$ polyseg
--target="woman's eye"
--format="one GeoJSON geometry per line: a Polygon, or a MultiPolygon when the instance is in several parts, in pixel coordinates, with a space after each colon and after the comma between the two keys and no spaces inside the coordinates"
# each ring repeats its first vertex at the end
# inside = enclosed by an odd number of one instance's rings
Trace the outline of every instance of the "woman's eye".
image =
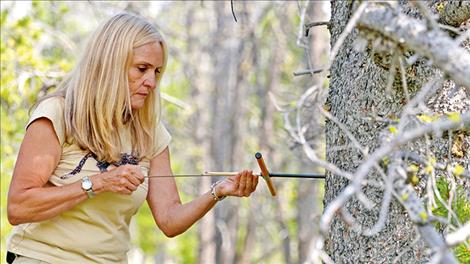
{"type": "Polygon", "coordinates": [[[148,69],[144,67],[138,67],[138,70],[143,73],[148,69]]]}
{"type": "Polygon", "coordinates": [[[161,69],[160,68],[156,68],[158,69],[155,69],[155,73],[161,73],[161,69]]]}

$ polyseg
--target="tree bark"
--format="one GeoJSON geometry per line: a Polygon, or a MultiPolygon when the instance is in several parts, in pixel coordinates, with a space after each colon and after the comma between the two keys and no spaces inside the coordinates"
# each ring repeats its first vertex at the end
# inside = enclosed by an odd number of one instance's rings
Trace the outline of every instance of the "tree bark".
{"type": "MultiPolygon", "coordinates": [[[[431,76],[440,76],[440,69],[457,83],[469,86],[470,54],[446,34],[430,24],[414,18],[418,14],[406,3],[400,3],[400,8],[405,14],[384,6],[370,5],[358,21],[358,28],[361,32],[361,36],[372,40],[374,46],[370,50],[357,48],[358,31],[354,30],[345,40],[331,68],[330,88],[327,103],[331,108],[331,114],[337,118],[361,144],[369,149],[372,158],[379,144],[386,144],[379,152],[389,148],[379,134],[389,126],[387,122],[370,121],[370,116],[383,117],[391,120],[400,115],[404,104],[417,93],[431,76]],[[404,76],[387,81],[389,76],[396,64],[392,63],[386,66],[374,57],[377,51],[382,59],[392,56],[394,52],[402,53],[403,49],[407,52],[414,52],[430,60],[427,64],[423,58],[417,63],[400,70],[404,76]],[[380,50],[388,42],[390,48],[380,50]],[[391,85],[391,89],[386,92],[387,84],[391,85]],[[380,34],[367,36],[372,32],[380,34]],[[407,84],[408,91],[403,91],[407,84]]],[[[394,190],[400,195],[404,191],[414,198],[414,203],[410,203],[408,198],[400,198],[407,211],[406,214],[396,200],[392,200],[384,226],[378,234],[365,237],[358,229],[369,227],[377,221],[381,204],[384,194],[382,190],[368,186],[361,188],[365,195],[376,205],[368,210],[355,198],[348,201],[345,208],[360,226],[353,229],[338,216],[334,217],[326,243],[326,250],[335,262],[379,262],[420,263],[428,261],[432,255],[433,259],[443,263],[456,263],[455,258],[445,244],[443,238],[426,218],[431,208],[425,208],[419,197],[419,187],[412,187],[409,183],[405,184],[396,180],[394,190]],[[419,232],[421,239],[411,242],[416,235],[415,230],[419,232]],[[425,215],[417,215],[418,211],[425,215]]],[[[331,121],[327,121],[327,159],[341,169],[355,174],[360,179],[368,165],[363,160],[364,156],[355,149],[335,150],[334,146],[349,144],[349,140],[341,129],[331,121]]],[[[416,152],[425,156],[431,155],[444,163],[454,161],[451,151],[446,151],[447,141],[434,136],[433,140],[428,143],[418,137],[408,143],[405,140],[399,150],[416,152]]],[[[333,2],[332,7],[331,35],[333,43],[337,40],[353,11],[353,3],[333,2]]],[[[444,87],[438,87],[438,93],[434,102],[463,93],[462,101],[454,103],[456,111],[462,113],[460,121],[468,124],[468,101],[460,87],[456,86],[453,93],[444,87]]],[[[348,185],[348,181],[327,172],[325,202],[326,207],[341,192],[344,197],[343,189],[348,185]]],[[[446,113],[450,106],[444,103],[444,107],[430,106],[435,112],[446,113]]],[[[376,170],[368,173],[368,179],[380,179],[376,170]]],[[[417,135],[419,128],[408,133],[417,135]]],[[[420,103],[427,103],[425,97],[420,103]]],[[[437,127],[436,122],[429,126],[437,127]]]]}
{"type": "Polygon", "coordinates": [[[445,1],[438,1],[440,2],[436,7],[437,11],[439,15],[439,22],[445,24],[457,27],[462,23],[470,18],[470,2],[463,0],[447,0],[445,1]]]}
{"type": "MultiPolygon", "coordinates": [[[[377,147],[380,141],[379,134],[386,126],[381,123],[373,123],[365,121],[367,116],[374,114],[381,116],[398,116],[402,108],[404,97],[400,87],[394,86],[389,99],[385,96],[388,72],[375,64],[373,59],[366,53],[356,51],[353,47],[353,42],[357,37],[357,31],[353,31],[351,35],[347,37],[331,68],[331,74],[330,85],[327,103],[331,108],[331,114],[346,126],[363,146],[367,146],[372,150],[377,147]]],[[[333,220],[325,246],[327,252],[336,263],[391,263],[402,251],[407,250],[400,258],[399,263],[421,263],[429,260],[422,243],[411,245],[416,235],[412,224],[407,218],[401,205],[394,201],[390,205],[388,219],[383,230],[377,235],[370,237],[366,237],[354,231],[337,216],[333,220]]],[[[332,122],[326,121],[326,150],[327,160],[345,171],[355,172],[363,157],[358,151],[350,148],[337,150],[333,147],[347,145],[349,141],[343,131],[332,122]]],[[[352,14],[352,3],[344,1],[332,1],[331,29],[331,46],[335,43],[352,14]]],[[[356,218],[357,222],[365,226],[372,226],[376,221],[378,217],[380,206],[375,206],[372,210],[368,210],[354,199],[346,204],[347,210],[356,218]]],[[[327,172],[324,203],[326,207],[349,182],[345,179],[327,172]]],[[[383,192],[369,186],[364,191],[367,197],[377,204],[381,203],[383,192]]],[[[369,178],[378,178],[378,174],[374,173],[369,178]]]]}

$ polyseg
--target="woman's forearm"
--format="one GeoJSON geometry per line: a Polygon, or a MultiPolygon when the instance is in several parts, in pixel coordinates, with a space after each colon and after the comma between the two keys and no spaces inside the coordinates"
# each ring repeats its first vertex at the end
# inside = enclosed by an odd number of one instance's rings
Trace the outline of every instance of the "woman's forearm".
{"type": "MultiPolygon", "coordinates": [[[[14,225],[29,222],[36,222],[50,219],[70,209],[89,198],[81,186],[82,180],[71,184],[62,186],[54,186],[49,183],[43,184],[39,187],[34,186],[28,187],[21,184],[13,184],[10,188],[8,207],[8,218],[10,223],[14,225]]],[[[97,195],[103,192],[113,192],[118,194],[129,195],[133,193],[144,180],[140,167],[133,165],[124,165],[105,172],[89,176],[92,186],[93,192],[97,195]]],[[[17,173],[16,177],[21,178],[27,178],[17,173]]]]}
{"type": "MultiPolygon", "coordinates": [[[[151,160],[149,175],[154,176],[149,179],[149,191],[147,196],[147,200],[155,220],[160,229],[169,237],[173,237],[184,232],[207,213],[217,202],[209,191],[198,197],[192,201],[185,204],[181,203],[175,179],[171,177],[158,177],[163,176],[172,175],[169,150],[167,148],[151,160]]],[[[258,177],[253,175],[251,171],[245,170],[234,176],[229,177],[214,186],[214,194],[218,196],[229,196],[248,197],[257,187],[258,177]]]]}
{"type": "MultiPolygon", "coordinates": [[[[41,187],[33,187],[20,190],[16,189],[10,193],[7,206],[8,214],[8,220],[12,225],[16,225],[24,223],[44,221],[52,218],[74,207],[78,204],[88,199],[88,195],[81,187],[82,181],[78,181],[71,184],[62,186],[54,186],[49,183],[41,187]]],[[[89,177],[93,187],[92,188],[95,195],[103,192],[110,191],[106,187],[102,174],[96,174],[89,177]]]]}
{"type": "Polygon", "coordinates": [[[176,204],[168,209],[164,218],[165,220],[160,223],[159,226],[164,233],[169,237],[173,237],[180,234],[184,232],[205,215],[209,210],[213,208],[217,201],[214,200],[212,195],[208,192],[189,202],[184,204],[176,204]]]}
{"type": "Polygon", "coordinates": [[[8,207],[8,220],[12,225],[16,225],[29,222],[36,222],[50,219],[72,208],[84,200],[88,199],[86,193],[82,190],[80,181],[69,185],[63,186],[59,186],[37,187],[28,189],[10,196],[8,207]]]}

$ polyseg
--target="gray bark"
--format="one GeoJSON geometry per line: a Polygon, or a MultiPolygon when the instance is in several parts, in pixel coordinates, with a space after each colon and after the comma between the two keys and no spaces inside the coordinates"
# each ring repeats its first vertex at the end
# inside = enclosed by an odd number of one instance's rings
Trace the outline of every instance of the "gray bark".
{"type": "MultiPolygon", "coordinates": [[[[382,140],[379,135],[387,125],[383,122],[367,121],[367,116],[385,117],[392,119],[399,115],[406,100],[403,91],[403,83],[396,80],[392,82],[392,91],[386,91],[388,74],[385,70],[396,66],[386,67],[372,58],[370,51],[358,51],[352,47],[358,36],[356,29],[346,40],[331,68],[330,88],[327,103],[331,108],[331,113],[345,125],[362,146],[374,151],[382,140]]],[[[403,209],[396,201],[392,200],[384,228],[377,235],[366,237],[350,227],[338,217],[334,218],[326,244],[326,250],[335,262],[375,262],[422,263],[428,261],[433,253],[433,258],[440,255],[442,263],[454,263],[455,259],[445,246],[442,236],[427,222],[420,221],[413,214],[413,208],[404,203],[407,213],[403,209]],[[417,229],[423,240],[417,240],[417,244],[411,244],[415,237],[414,224],[419,224],[417,229]]],[[[469,85],[470,55],[445,33],[437,29],[426,26],[424,22],[409,17],[388,8],[375,6],[367,9],[358,22],[358,28],[366,35],[371,32],[379,32],[380,36],[369,36],[370,39],[375,39],[377,43],[383,37],[386,41],[391,40],[399,46],[392,46],[380,55],[382,59],[400,48],[410,49],[427,58],[459,84],[469,85]],[[453,56],[455,50],[458,57],[453,56]]],[[[327,121],[326,127],[327,141],[327,160],[344,170],[352,172],[357,171],[356,176],[362,175],[364,164],[360,165],[364,157],[355,150],[335,150],[333,146],[349,144],[347,137],[333,122],[327,121]]],[[[331,37],[334,44],[352,13],[351,3],[333,2],[332,6],[331,37]]],[[[356,199],[352,199],[345,204],[348,211],[362,227],[367,228],[377,221],[380,206],[375,206],[368,211],[356,199]]],[[[408,92],[412,98],[422,84],[438,71],[422,61],[411,67],[413,76],[407,76],[408,92]]],[[[328,173],[326,183],[325,205],[329,204],[349,183],[345,180],[328,173]]],[[[430,146],[424,147],[419,141],[402,147],[403,150],[422,150],[429,148],[438,159],[451,160],[451,156],[439,154],[440,150],[446,148],[446,143],[435,139],[430,146]]],[[[376,204],[380,205],[383,196],[383,191],[368,186],[363,188],[364,194],[376,204]]],[[[422,204],[414,189],[410,188],[416,199],[414,206],[422,204]]],[[[377,173],[373,171],[368,174],[368,179],[378,179],[377,173]]],[[[459,111],[467,111],[463,105],[458,107],[459,111]]],[[[409,9],[404,8],[410,14],[416,15],[409,9]]],[[[469,118],[467,113],[461,117],[469,118]]]]}
{"type": "Polygon", "coordinates": [[[439,16],[438,22],[456,27],[457,27],[462,23],[470,18],[470,2],[462,0],[453,0],[449,1],[440,1],[441,8],[436,8],[437,12],[438,12],[439,16]]]}
{"type": "MultiPolygon", "coordinates": [[[[331,79],[327,103],[331,108],[331,113],[341,122],[346,125],[363,146],[368,146],[370,150],[376,148],[380,140],[379,133],[385,126],[384,124],[367,122],[365,118],[371,114],[375,114],[386,117],[399,114],[402,106],[403,96],[398,87],[394,87],[390,100],[384,96],[388,72],[381,67],[376,65],[371,57],[367,53],[358,52],[353,49],[353,40],[357,38],[357,32],[353,32],[346,40],[331,68],[331,79]]],[[[428,257],[422,244],[410,246],[415,237],[412,223],[407,219],[402,208],[397,202],[393,201],[389,210],[389,217],[382,232],[372,237],[365,237],[349,228],[339,217],[335,217],[330,228],[330,233],[324,248],[336,263],[390,263],[404,250],[409,248],[398,263],[421,263],[427,261],[428,257]]],[[[363,158],[357,151],[350,149],[333,150],[335,146],[341,146],[349,144],[345,134],[335,125],[330,121],[326,121],[326,150],[327,160],[345,171],[355,171],[363,158]]],[[[343,30],[351,14],[352,7],[348,2],[342,1],[332,2],[331,29],[331,39],[332,47],[343,30]]],[[[377,206],[370,211],[364,208],[356,199],[347,203],[347,210],[364,226],[372,226],[377,220],[380,208],[377,206]]],[[[347,185],[347,181],[337,176],[327,173],[324,202],[326,206],[347,185]]],[[[383,193],[379,190],[369,187],[363,191],[375,203],[380,204],[383,193]]],[[[371,178],[378,177],[375,173],[371,178]]]]}

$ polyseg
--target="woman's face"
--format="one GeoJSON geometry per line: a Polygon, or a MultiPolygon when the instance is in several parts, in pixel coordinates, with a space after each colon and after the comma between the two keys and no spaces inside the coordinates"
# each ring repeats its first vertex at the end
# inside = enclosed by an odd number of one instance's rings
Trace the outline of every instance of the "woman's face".
{"type": "Polygon", "coordinates": [[[156,88],[156,75],[160,72],[163,65],[163,49],[160,43],[156,41],[134,48],[133,53],[132,62],[128,72],[131,106],[132,109],[138,109],[143,107],[146,98],[151,91],[156,88]]]}

